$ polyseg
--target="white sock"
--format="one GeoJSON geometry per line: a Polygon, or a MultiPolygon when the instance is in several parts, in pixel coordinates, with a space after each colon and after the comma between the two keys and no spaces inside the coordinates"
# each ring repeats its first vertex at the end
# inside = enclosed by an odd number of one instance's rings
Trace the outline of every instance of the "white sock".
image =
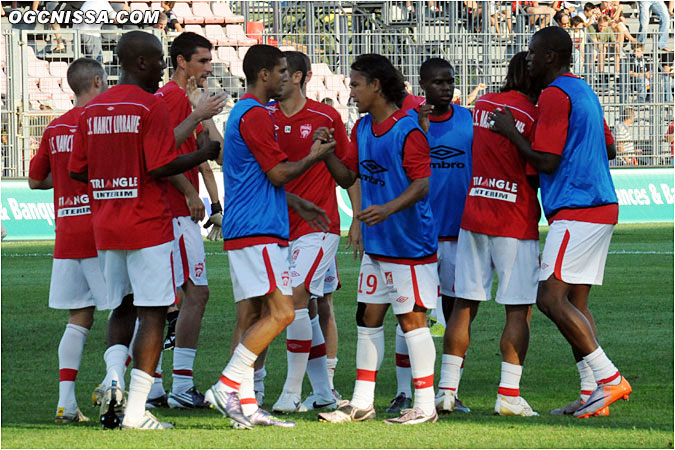
{"type": "Polygon", "coordinates": [[[523,366],[512,364],[502,361],[501,366],[501,377],[498,389],[498,394],[511,397],[520,397],[519,388],[519,384],[522,374],[523,366]]]}
{"type": "Polygon", "coordinates": [[[242,407],[243,414],[250,417],[258,408],[257,402],[255,397],[254,384],[254,367],[248,367],[245,371],[244,376],[241,382],[241,386],[239,392],[240,403],[242,407]]]}
{"type": "Polygon", "coordinates": [[[461,383],[461,379],[463,375],[465,360],[465,356],[462,361],[462,364],[460,368],[459,379],[457,388],[455,392],[456,399],[457,397],[458,399],[459,383],[461,383]]]}
{"type": "Polygon", "coordinates": [[[133,368],[131,372],[129,391],[127,401],[127,405],[125,409],[123,423],[129,425],[135,425],[141,420],[145,413],[145,405],[154,380],[152,376],[138,369],[133,368]]]}
{"type": "Polygon", "coordinates": [[[448,390],[453,391],[456,395],[461,377],[461,368],[463,364],[463,357],[449,354],[442,354],[441,377],[439,383],[439,390],[448,390]]]}
{"type": "Polygon", "coordinates": [[[326,347],[324,337],[320,327],[318,314],[311,320],[312,330],[312,336],[311,347],[307,367],[307,373],[314,393],[328,399],[333,398],[332,389],[328,376],[326,360],[326,347]]]}
{"type": "Polygon", "coordinates": [[[585,402],[596,388],[597,388],[597,384],[593,375],[593,371],[583,358],[582,360],[576,363],[577,368],[579,372],[580,378],[580,396],[581,400],[585,402]]]}
{"type": "Polygon", "coordinates": [[[357,344],[356,363],[357,371],[354,391],[351,403],[358,408],[363,409],[370,407],[373,403],[377,372],[379,370],[384,354],[385,347],[384,336],[384,327],[375,328],[357,327],[357,344]]]}
{"type": "Polygon", "coordinates": [[[334,376],[338,361],[338,360],[337,356],[336,358],[327,358],[326,363],[327,373],[330,384],[331,389],[334,389],[334,376]]]}
{"type": "Polygon", "coordinates": [[[172,392],[176,394],[180,394],[185,392],[194,386],[193,375],[193,367],[196,354],[196,349],[174,347],[173,372],[172,392]]]}
{"type": "Polygon", "coordinates": [[[223,371],[221,376],[216,384],[215,388],[227,392],[238,392],[242,381],[248,367],[252,367],[252,366],[257,358],[257,356],[246,348],[241,342],[236,348],[227,366],[223,371]]]}
{"type": "Polygon", "coordinates": [[[59,368],[59,397],[58,406],[66,408],[67,411],[74,411],[77,407],[77,403],[75,395],[75,382],[78,373],[84,346],[89,332],[89,329],[73,324],[68,323],[66,327],[58,348],[59,368]]]}
{"type": "Polygon", "coordinates": [[[163,352],[161,352],[159,358],[158,362],[154,376],[154,381],[150,392],[148,396],[149,399],[155,399],[166,395],[163,385],[162,370],[162,362],[163,352]]]}
{"type": "Polygon", "coordinates": [[[405,339],[409,350],[411,370],[413,378],[413,383],[415,387],[414,403],[413,407],[418,407],[428,416],[432,415],[435,409],[434,388],[434,368],[436,353],[435,346],[429,328],[425,326],[405,333],[405,339]]]}
{"type": "Polygon", "coordinates": [[[621,377],[618,370],[604,352],[599,345],[598,348],[590,354],[583,357],[584,361],[588,364],[593,372],[594,379],[598,385],[615,385],[620,383],[621,377]]]}
{"type": "Polygon", "coordinates": [[[267,374],[265,367],[260,368],[262,369],[255,370],[254,375],[254,392],[260,392],[264,394],[265,390],[264,380],[267,374]]]}
{"type": "Polygon", "coordinates": [[[307,307],[295,310],[295,319],[287,328],[287,360],[288,364],[287,375],[283,390],[283,392],[301,395],[302,391],[302,383],[307,366],[312,340],[312,327],[307,307]]]}
{"type": "Polygon", "coordinates": [[[405,337],[400,325],[397,325],[396,330],[396,362],[397,394],[403,392],[407,398],[412,398],[411,385],[412,379],[411,362],[410,364],[409,352],[405,337]]]}
{"type": "Polygon", "coordinates": [[[117,385],[123,390],[125,389],[125,385],[124,374],[126,370],[126,363],[128,355],[128,347],[118,344],[109,347],[104,354],[104,359],[106,363],[107,371],[106,376],[103,383],[106,388],[110,387],[112,380],[117,381],[117,385]]]}

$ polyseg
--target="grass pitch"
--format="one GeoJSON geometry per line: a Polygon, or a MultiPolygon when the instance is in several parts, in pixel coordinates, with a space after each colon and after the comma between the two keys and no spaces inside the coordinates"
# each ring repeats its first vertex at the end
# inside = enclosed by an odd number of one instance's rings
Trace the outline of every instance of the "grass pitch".
{"type": "MultiPolygon", "coordinates": [[[[611,416],[584,420],[548,415],[550,410],[568,403],[578,395],[578,376],[570,348],[552,323],[539,312],[533,311],[530,347],[521,384],[521,393],[541,416],[528,418],[494,416],[492,412],[500,375],[499,339],[504,319],[503,308],[491,302],[481,306],[472,331],[472,339],[459,394],[472,413],[442,416],[438,423],[411,427],[388,426],[382,423],[390,399],[396,395],[394,356],[395,319],[390,314],[385,324],[387,347],[376,390],[377,421],[367,423],[338,425],[317,423],[315,412],[293,415],[299,426],[290,430],[270,429],[232,430],[227,420],[214,410],[194,411],[158,410],[157,417],[176,423],[176,429],[162,432],[102,431],[90,402],[91,391],[103,378],[105,367],[103,360],[106,313],[99,313],[88,339],[78,377],[77,396],[81,410],[93,420],[87,424],[56,426],[53,421],[58,395],[58,369],[57,350],[67,317],[66,312],[50,310],[47,305],[53,243],[34,242],[2,244],[2,322],[1,446],[9,448],[451,448],[673,448],[673,224],[618,226],[614,233],[603,286],[593,288],[590,300],[602,346],[635,389],[629,401],[612,405],[611,416]]],[[[216,381],[227,360],[235,315],[228,265],[220,244],[206,243],[211,296],[204,319],[199,350],[195,364],[196,384],[203,391],[216,381]]],[[[336,293],[334,301],[340,336],[339,363],[335,380],[337,389],[348,399],[352,391],[355,371],[356,328],[354,323],[356,282],[360,266],[342,248],[338,258],[343,288],[336,293]]],[[[286,371],[284,335],[276,339],[268,354],[265,405],[269,410],[281,391],[286,371]]],[[[172,352],[164,352],[165,388],[170,389],[172,352]]],[[[437,377],[442,344],[437,338],[437,377]]],[[[309,382],[305,381],[304,394],[310,392],[309,382]]]]}

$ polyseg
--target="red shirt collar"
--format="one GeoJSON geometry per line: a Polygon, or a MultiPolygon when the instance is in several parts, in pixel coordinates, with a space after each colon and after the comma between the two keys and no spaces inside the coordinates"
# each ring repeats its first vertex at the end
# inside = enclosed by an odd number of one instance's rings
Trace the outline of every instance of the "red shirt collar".
{"type": "Polygon", "coordinates": [[[372,126],[372,131],[375,136],[379,136],[383,135],[389,131],[395,124],[399,120],[407,115],[406,111],[399,109],[382,122],[380,124],[376,124],[373,119],[372,126]]]}
{"type": "Polygon", "coordinates": [[[240,98],[241,100],[249,98],[251,98],[255,100],[259,103],[263,104],[257,97],[250,93],[246,93],[240,98]]]}

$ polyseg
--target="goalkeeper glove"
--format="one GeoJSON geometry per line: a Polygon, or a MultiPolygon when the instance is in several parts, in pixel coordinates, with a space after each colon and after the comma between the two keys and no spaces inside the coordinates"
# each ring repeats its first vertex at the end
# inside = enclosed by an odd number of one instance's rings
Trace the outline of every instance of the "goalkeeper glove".
{"type": "Polygon", "coordinates": [[[211,214],[207,222],[202,226],[206,229],[211,228],[211,229],[207,236],[207,239],[213,241],[217,240],[222,239],[222,218],[223,220],[222,209],[220,203],[211,204],[211,214]]]}

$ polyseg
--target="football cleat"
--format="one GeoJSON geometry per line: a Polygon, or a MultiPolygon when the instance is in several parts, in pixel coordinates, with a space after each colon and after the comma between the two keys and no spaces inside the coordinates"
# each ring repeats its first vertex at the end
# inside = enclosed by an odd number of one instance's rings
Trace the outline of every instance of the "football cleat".
{"type": "Polygon", "coordinates": [[[285,428],[291,428],[296,426],[296,422],[284,420],[276,417],[267,411],[260,408],[258,408],[255,412],[248,417],[251,423],[255,426],[269,426],[285,428]]]}
{"type": "Polygon", "coordinates": [[[173,392],[168,393],[167,403],[170,408],[192,409],[199,408],[206,408],[210,406],[204,399],[204,395],[193,386],[189,389],[181,394],[177,394],[173,392]]]}
{"type": "Polygon", "coordinates": [[[152,399],[148,398],[146,401],[146,406],[145,404],[146,409],[164,408],[169,406],[167,402],[167,395],[165,394],[158,397],[152,399]]]}
{"type": "Polygon", "coordinates": [[[82,422],[89,422],[89,418],[83,415],[79,408],[77,408],[73,411],[68,411],[63,407],[58,407],[55,418],[55,424],[66,424],[82,422]]]}
{"type": "Polygon", "coordinates": [[[376,415],[375,410],[372,404],[367,409],[360,409],[353,405],[348,400],[343,400],[338,403],[338,407],[335,411],[320,413],[317,418],[321,422],[337,423],[352,422],[359,422],[374,419],[376,415]]]}
{"type": "Polygon", "coordinates": [[[122,429],[141,430],[154,430],[173,429],[174,427],[171,423],[163,422],[159,421],[153,414],[146,410],[143,416],[138,423],[134,424],[129,424],[124,421],[121,426],[122,429]]]}
{"type": "Polygon", "coordinates": [[[621,376],[620,384],[614,385],[601,385],[596,388],[585,403],[579,409],[575,411],[573,415],[578,418],[584,418],[596,415],[606,415],[598,413],[613,403],[620,399],[627,400],[632,392],[632,388],[625,378],[621,376]]]}
{"type": "Polygon", "coordinates": [[[437,422],[438,418],[438,414],[434,408],[432,415],[427,415],[418,407],[414,408],[404,409],[399,417],[384,420],[384,423],[389,424],[415,425],[417,424],[430,422],[431,423],[437,422]]]}
{"type": "Polygon", "coordinates": [[[455,400],[454,411],[459,412],[465,413],[469,413],[471,411],[469,407],[465,406],[462,401],[458,398],[455,398],[455,400]]]}
{"type": "Polygon", "coordinates": [[[506,396],[498,394],[494,409],[495,414],[507,416],[538,416],[539,414],[531,408],[525,399],[519,396],[517,397],[506,396]]]}
{"type": "Polygon", "coordinates": [[[209,403],[211,407],[216,409],[222,414],[230,419],[232,426],[237,429],[252,429],[254,426],[248,418],[243,413],[239,397],[236,392],[225,392],[218,390],[214,387],[210,387],[204,395],[205,401],[209,403]]]}
{"type": "Polygon", "coordinates": [[[412,399],[406,396],[405,393],[401,392],[391,401],[390,407],[387,408],[386,413],[395,413],[397,414],[406,409],[410,408],[412,404],[412,399]]]}
{"type": "Polygon", "coordinates": [[[277,401],[273,406],[273,411],[276,412],[289,414],[290,413],[303,412],[308,411],[304,404],[301,403],[301,399],[299,395],[291,393],[283,392],[282,393],[277,401]]]}
{"type": "Polygon", "coordinates": [[[317,394],[312,393],[303,403],[303,406],[308,410],[333,410],[337,408],[337,401],[335,397],[331,394],[331,398],[325,398],[317,394]]]}
{"type": "Polygon", "coordinates": [[[117,385],[117,381],[114,380],[106,391],[101,401],[100,412],[100,419],[103,427],[109,429],[113,429],[120,426],[126,403],[124,396],[124,392],[117,385]]]}
{"type": "MultiPolygon", "coordinates": [[[[550,412],[551,415],[556,415],[560,416],[565,415],[573,415],[575,411],[579,409],[585,402],[579,398],[564,407],[555,409],[550,412]]],[[[595,416],[609,416],[609,407],[604,407],[596,412],[595,416]]]]}
{"type": "Polygon", "coordinates": [[[443,413],[450,413],[454,411],[456,403],[455,393],[456,392],[448,389],[439,389],[439,391],[435,397],[435,405],[438,412],[443,413]]]}
{"type": "Polygon", "coordinates": [[[92,403],[93,407],[99,407],[103,398],[105,394],[106,389],[105,385],[101,383],[95,389],[92,393],[92,403]]]}

